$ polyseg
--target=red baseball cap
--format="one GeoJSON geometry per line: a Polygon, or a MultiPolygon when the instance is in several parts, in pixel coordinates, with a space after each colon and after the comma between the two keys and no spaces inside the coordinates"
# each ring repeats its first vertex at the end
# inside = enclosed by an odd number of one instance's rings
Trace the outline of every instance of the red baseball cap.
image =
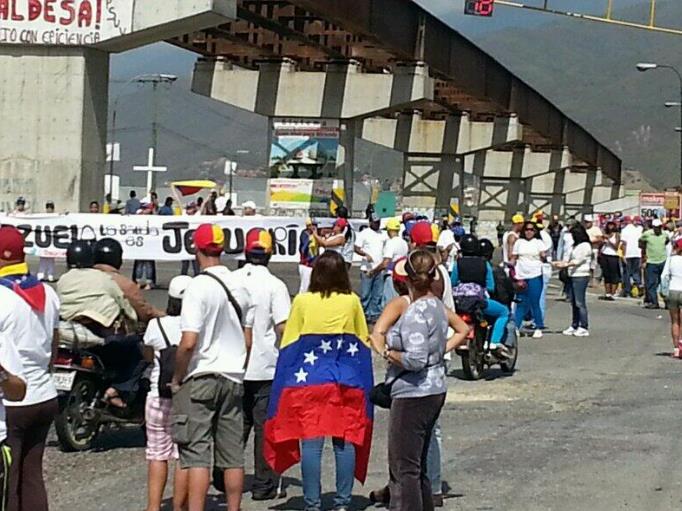
{"type": "Polygon", "coordinates": [[[420,246],[424,246],[433,244],[438,240],[434,240],[434,235],[431,224],[428,222],[417,222],[412,228],[410,235],[412,241],[415,245],[420,246]]]}
{"type": "Polygon", "coordinates": [[[271,254],[273,250],[273,240],[270,232],[262,228],[254,228],[249,230],[246,237],[245,246],[245,253],[254,253],[271,254]]]}
{"type": "Polygon", "coordinates": [[[208,255],[214,256],[218,256],[224,251],[225,236],[223,230],[218,225],[212,224],[202,224],[196,230],[193,238],[196,249],[203,252],[208,255]]]}
{"type": "Polygon", "coordinates": [[[338,227],[345,228],[348,226],[348,222],[347,219],[342,218],[338,218],[334,223],[334,227],[338,227]]]}
{"type": "Polygon", "coordinates": [[[392,278],[394,282],[408,282],[408,276],[406,268],[407,257],[400,257],[395,263],[392,273],[392,278]]]}
{"type": "Polygon", "coordinates": [[[0,260],[11,262],[21,262],[25,260],[24,249],[25,245],[23,236],[19,230],[12,226],[4,226],[0,228],[0,260]]]}

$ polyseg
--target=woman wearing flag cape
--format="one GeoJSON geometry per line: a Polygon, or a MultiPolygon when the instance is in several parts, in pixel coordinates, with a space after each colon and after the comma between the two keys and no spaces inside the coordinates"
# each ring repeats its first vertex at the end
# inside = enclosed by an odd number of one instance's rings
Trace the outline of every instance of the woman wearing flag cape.
{"type": "Polygon", "coordinates": [[[336,252],[326,251],[315,263],[308,292],[295,297],[282,341],[265,427],[264,456],[276,472],[281,473],[301,460],[305,511],[319,511],[321,507],[321,458],[325,437],[332,437],[336,463],[336,493],[334,510],[349,510],[353,485],[353,474],[361,483],[366,479],[373,425],[373,407],[368,398],[373,385],[372,363],[366,322],[358,296],[352,293],[349,277],[343,258],[336,252]]]}

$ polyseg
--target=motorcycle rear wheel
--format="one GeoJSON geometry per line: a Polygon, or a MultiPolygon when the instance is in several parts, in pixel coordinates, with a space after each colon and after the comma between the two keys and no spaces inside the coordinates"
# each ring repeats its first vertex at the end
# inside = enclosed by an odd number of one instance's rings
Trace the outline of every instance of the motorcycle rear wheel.
{"type": "Polygon", "coordinates": [[[472,342],[469,346],[469,350],[462,352],[461,357],[463,372],[466,379],[472,381],[480,380],[484,376],[485,366],[482,350],[479,349],[478,342],[472,342]]]}
{"type": "Polygon", "coordinates": [[[65,452],[72,452],[89,450],[99,431],[99,425],[96,419],[90,419],[82,416],[93,401],[97,393],[97,386],[90,378],[77,378],[70,393],[65,398],[59,414],[55,419],[55,426],[61,450],[65,452]]]}
{"type": "Polygon", "coordinates": [[[518,358],[518,343],[515,347],[508,349],[512,354],[512,356],[504,362],[500,363],[501,370],[505,373],[510,374],[514,373],[518,358]]]}

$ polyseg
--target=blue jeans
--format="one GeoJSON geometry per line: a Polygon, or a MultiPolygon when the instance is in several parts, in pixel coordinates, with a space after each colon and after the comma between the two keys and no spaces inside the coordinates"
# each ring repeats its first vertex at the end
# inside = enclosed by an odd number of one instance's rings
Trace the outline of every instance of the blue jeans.
{"type": "Polygon", "coordinates": [[[488,299],[486,307],[483,311],[484,315],[494,320],[494,324],[491,336],[491,344],[501,344],[504,338],[506,326],[509,320],[510,313],[508,308],[502,304],[492,299],[488,299]]]}
{"type": "Polygon", "coordinates": [[[137,283],[146,283],[151,284],[156,282],[155,262],[148,260],[135,260],[133,270],[133,281],[137,283]]]}
{"type": "Polygon", "coordinates": [[[368,320],[376,320],[381,315],[382,309],[382,303],[384,288],[384,278],[383,274],[377,274],[371,277],[363,272],[361,274],[361,300],[363,309],[368,320]]]}
{"type": "Polygon", "coordinates": [[[588,329],[588,313],[586,299],[586,291],[591,277],[586,276],[584,277],[571,277],[569,280],[569,284],[571,288],[570,298],[572,307],[572,322],[571,326],[575,329],[580,328],[588,329]]]}
{"type": "Polygon", "coordinates": [[[642,283],[641,274],[641,258],[626,258],[623,267],[623,289],[626,294],[630,295],[632,290],[632,281],[637,287],[641,287],[642,283]]]}
{"type": "Polygon", "coordinates": [[[388,275],[390,276],[385,277],[384,281],[383,292],[383,297],[382,310],[392,300],[396,297],[399,296],[395,289],[393,282],[392,275],[388,275]]]}
{"type": "Polygon", "coordinates": [[[655,264],[651,263],[647,263],[645,275],[646,279],[646,303],[658,306],[659,305],[658,296],[658,288],[660,284],[662,271],[664,267],[664,263],[655,264]]]}
{"type": "Polygon", "coordinates": [[[426,470],[427,476],[431,484],[432,492],[434,495],[438,495],[442,494],[441,463],[442,439],[441,428],[439,422],[436,422],[432,432],[428,450],[426,463],[427,465],[426,470]]]}
{"type": "Polygon", "coordinates": [[[518,302],[515,313],[515,322],[518,329],[522,326],[524,318],[529,310],[532,314],[533,320],[535,324],[535,328],[540,329],[544,328],[544,319],[540,307],[540,299],[543,288],[543,275],[530,279],[526,279],[527,285],[527,289],[523,292],[517,294],[518,302]]]}
{"type": "MultiPolygon", "coordinates": [[[[301,463],[303,492],[306,509],[321,510],[321,462],[324,443],[324,437],[314,439],[302,440],[302,459],[301,463]]],[[[353,444],[344,442],[334,437],[333,444],[336,466],[336,495],[334,499],[334,507],[350,506],[354,481],[355,459],[355,448],[353,444]]]]}
{"type": "Polygon", "coordinates": [[[551,268],[545,268],[543,265],[543,275],[542,273],[543,284],[542,291],[539,304],[543,320],[542,324],[545,325],[546,301],[546,293],[551,279],[552,273],[551,268]]]}

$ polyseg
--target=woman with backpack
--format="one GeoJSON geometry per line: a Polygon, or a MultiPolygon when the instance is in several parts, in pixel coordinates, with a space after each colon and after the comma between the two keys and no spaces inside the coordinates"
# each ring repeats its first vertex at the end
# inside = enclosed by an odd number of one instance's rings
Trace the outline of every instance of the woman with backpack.
{"type": "MultiPolygon", "coordinates": [[[[168,473],[168,461],[178,459],[178,450],[171,437],[172,397],[169,386],[174,370],[175,349],[181,341],[180,316],[184,293],[192,278],[188,276],[177,276],[170,281],[168,296],[167,316],[150,321],[144,336],[145,359],[154,363],[150,380],[151,387],[147,396],[145,414],[147,440],[146,451],[146,458],[148,462],[148,502],[146,511],[160,511],[168,473]]],[[[173,501],[173,511],[179,511],[185,508],[188,492],[189,476],[188,471],[182,470],[176,461],[173,501]]]]}

